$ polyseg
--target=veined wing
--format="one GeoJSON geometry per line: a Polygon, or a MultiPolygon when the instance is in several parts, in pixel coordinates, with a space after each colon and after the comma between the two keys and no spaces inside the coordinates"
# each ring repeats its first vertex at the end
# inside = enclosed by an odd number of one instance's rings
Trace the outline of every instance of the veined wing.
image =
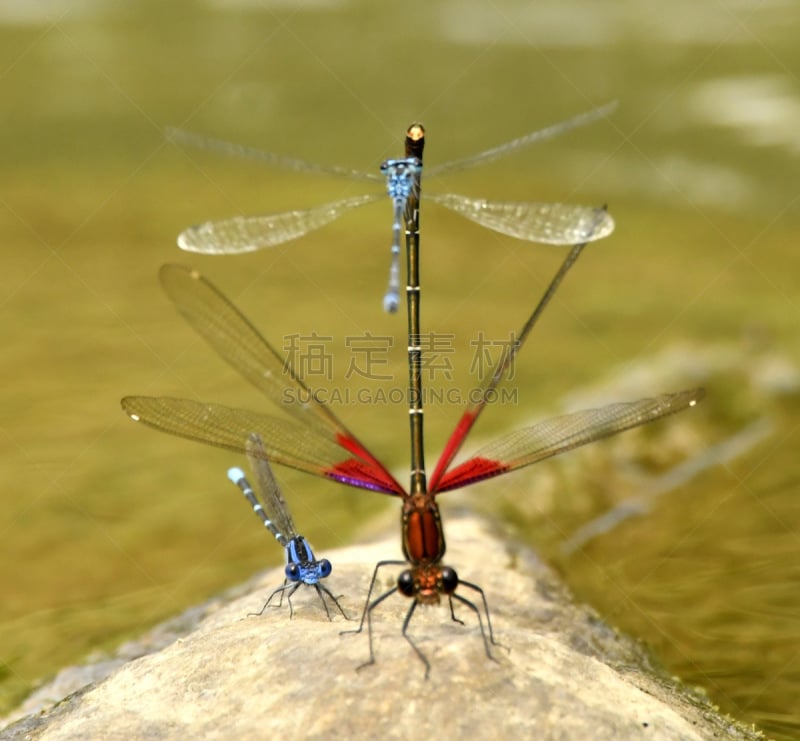
{"type": "MultiPolygon", "coordinates": [[[[167,126],[165,133],[168,140],[201,149],[218,152],[225,155],[250,159],[293,171],[322,173],[362,181],[383,182],[383,178],[377,175],[339,166],[314,163],[301,159],[264,151],[167,126]]],[[[466,169],[504,157],[534,143],[546,140],[609,115],[617,108],[617,101],[612,101],[599,107],[539,130],[534,131],[503,144],[470,156],[451,161],[426,169],[429,176],[466,169]]]]}
{"type": "Polygon", "coordinates": [[[432,176],[468,168],[493,161],[506,156],[531,144],[548,139],[575,128],[585,125],[608,115],[616,108],[617,102],[613,101],[597,108],[569,119],[530,133],[506,143],[465,158],[454,160],[426,169],[427,176],[432,176]]]}
{"type": "Polygon", "coordinates": [[[262,439],[262,450],[249,449],[253,454],[265,457],[270,463],[276,463],[351,486],[390,494],[403,495],[403,489],[381,466],[351,454],[343,447],[313,428],[248,410],[169,397],[128,396],[121,400],[122,408],[135,421],[176,436],[242,453],[248,453],[248,440],[254,433],[262,439]]]}
{"type": "Polygon", "coordinates": [[[450,194],[427,194],[425,197],[488,229],[523,240],[556,245],[565,245],[598,240],[611,234],[614,229],[614,220],[605,210],[598,218],[598,208],[556,203],[492,202],[482,199],[473,199],[462,195],[450,194]]]}
{"type": "Polygon", "coordinates": [[[292,416],[298,424],[311,427],[324,436],[333,444],[338,445],[367,462],[374,468],[381,470],[384,477],[391,479],[390,475],[376,458],[365,448],[328,407],[319,402],[295,372],[290,363],[284,360],[240,311],[209,281],[198,272],[182,265],[169,264],[162,266],[159,275],[162,286],[180,313],[223,359],[259,390],[275,405],[292,416]]]}
{"type": "Polygon", "coordinates": [[[167,139],[199,149],[217,152],[229,156],[234,156],[257,161],[272,166],[276,166],[286,170],[303,172],[327,174],[356,180],[374,182],[383,182],[383,178],[377,174],[363,172],[344,167],[314,163],[301,159],[263,151],[255,148],[233,143],[171,127],[166,127],[165,134],[167,139]]]}
{"type": "MultiPolygon", "coordinates": [[[[349,210],[381,198],[381,194],[367,194],[337,201],[309,209],[252,217],[239,217],[213,222],[206,222],[189,228],[179,235],[178,244],[181,249],[206,254],[237,254],[267,248],[298,238],[331,222],[349,210]]],[[[428,197],[485,227],[521,239],[553,244],[572,244],[579,240],[584,226],[591,221],[592,208],[560,204],[496,203],[451,194],[428,197]]],[[[302,160],[269,153],[170,128],[167,133],[172,139],[194,146],[258,160],[292,170],[323,173],[373,182],[384,182],[383,176],[334,166],[319,165],[302,160]]],[[[470,167],[497,159],[530,144],[556,135],[607,115],[617,104],[612,103],[464,159],[454,161],[426,170],[429,175],[470,167]]],[[[613,231],[613,220],[606,214],[606,221],[596,229],[594,239],[606,236],[613,231]]]]}
{"type": "Polygon", "coordinates": [[[440,492],[458,488],[523,467],[592,442],[647,423],[695,406],[704,397],[704,389],[698,388],[630,402],[614,403],[601,408],[581,411],[557,417],[508,434],[482,448],[474,456],[446,473],[436,491],[440,492]]]}
{"type": "Polygon", "coordinates": [[[242,216],[211,222],[205,222],[188,228],[178,236],[178,246],[186,251],[208,254],[240,254],[274,246],[295,239],[320,228],[340,217],[345,212],[386,197],[381,193],[373,193],[343,199],[307,209],[290,211],[277,214],[248,217],[242,216]]]}
{"type": "Polygon", "coordinates": [[[261,437],[253,432],[248,438],[246,445],[246,452],[249,464],[255,475],[257,488],[259,492],[264,513],[282,535],[289,541],[298,535],[287,504],[278,485],[267,457],[261,437]]]}
{"type": "Polygon", "coordinates": [[[461,447],[469,432],[482,412],[493,391],[505,377],[517,354],[525,342],[569,270],[577,260],[593,234],[595,226],[603,223],[606,215],[606,209],[594,209],[594,222],[589,224],[586,232],[582,235],[583,241],[574,245],[567,255],[534,309],[520,330],[515,340],[496,364],[492,374],[485,383],[479,400],[465,411],[447,442],[439,459],[430,481],[430,491],[437,491],[441,481],[461,447]]]}
{"type": "Polygon", "coordinates": [[[293,371],[291,364],[280,355],[228,298],[199,272],[181,264],[164,264],[159,271],[159,279],[165,292],[183,317],[211,346],[218,355],[268,398],[275,405],[293,416],[297,422],[338,432],[345,429],[326,407],[315,400],[310,390],[293,371]]]}

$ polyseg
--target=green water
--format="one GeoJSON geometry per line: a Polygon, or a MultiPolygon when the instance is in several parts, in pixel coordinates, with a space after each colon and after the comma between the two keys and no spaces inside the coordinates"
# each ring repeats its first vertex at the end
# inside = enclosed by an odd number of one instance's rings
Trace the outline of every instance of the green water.
{"type": "MultiPolygon", "coordinates": [[[[476,433],[484,438],[560,408],[557,400],[603,379],[642,371],[644,395],[703,382],[710,394],[701,408],[631,439],[482,486],[474,499],[546,553],[576,591],[612,623],[641,637],[671,672],[704,688],[721,708],[782,738],[796,737],[800,724],[794,701],[800,688],[798,445],[800,402],[792,371],[797,366],[800,95],[797,15],[791,3],[642,2],[438,3],[128,2],[53,2],[0,5],[0,183],[2,387],[0,549],[3,600],[0,604],[0,709],[9,709],[39,680],[96,649],[107,648],[281,558],[223,476],[236,458],[135,427],[119,410],[119,397],[131,393],[177,395],[257,407],[260,401],[179,319],[157,287],[156,271],[164,261],[188,261],[214,278],[280,349],[289,334],[325,335],[333,362],[328,388],[359,387],[348,375],[348,336],[396,337],[386,373],[404,379],[404,320],[379,310],[388,268],[389,203],[368,207],[302,240],[261,254],[225,259],[179,255],[174,236],[199,220],[309,206],[358,193],[354,183],[294,175],[165,144],[160,127],[172,125],[308,159],[368,169],[397,154],[408,122],[426,123],[429,164],[463,156],[617,98],[621,105],[612,118],[487,167],[429,185],[496,199],[608,203],[618,223],[615,235],[586,251],[516,365],[519,404],[488,411],[476,433]],[[774,425],[770,436],[734,461],[710,468],[658,501],[651,511],[565,557],[558,546],[575,529],[661,473],[765,417],[774,425]]],[[[453,334],[453,378],[438,383],[468,389],[472,340],[478,331],[499,339],[520,325],[563,253],[498,237],[433,207],[423,212],[423,319],[428,331],[453,334]]],[[[297,522],[320,551],[347,543],[370,517],[397,502],[281,471],[297,522]]],[[[398,406],[361,404],[336,409],[400,477],[406,464],[406,411],[398,406]]],[[[426,440],[432,464],[460,410],[440,404],[428,407],[426,440]]],[[[631,380],[618,398],[641,392],[631,380]]]]}

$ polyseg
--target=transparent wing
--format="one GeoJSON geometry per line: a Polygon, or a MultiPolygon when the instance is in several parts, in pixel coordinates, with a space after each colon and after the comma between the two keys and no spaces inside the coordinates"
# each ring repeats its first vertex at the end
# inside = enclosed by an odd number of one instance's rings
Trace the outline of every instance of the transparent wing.
{"type": "Polygon", "coordinates": [[[609,115],[617,106],[617,102],[613,101],[602,106],[564,121],[530,133],[501,145],[462,159],[455,160],[426,169],[426,175],[432,176],[469,168],[480,164],[484,164],[506,156],[531,144],[551,138],[570,130],[587,124],[609,115]]]}
{"type": "Polygon", "coordinates": [[[166,127],[165,132],[166,138],[170,141],[193,147],[197,149],[212,151],[226,155],[249,159],[285,169],[299,172],[322,173],[362,181],[383,182],[384,178],[378,174],[367,173],[348,168],[332,165],[324,165],[310,162],[300,159],[263,151],[243,145],[233,143],[171,127],[166,127]]]}
{"type": "MultiPolygon", "coordinates": [[[[135,421],[176,436],[242,453],[248,453],[247,443],[253,432],[261,438],[263,453],[269,461],[352,486],[390,494],[402,494],[403,490],[390,476],[377,467],[351,455],[337,443],[310,427],[248,410],[169,397],[152,397],[130,396],[122,399],[121,404],[124,411],[135,421]]],[[[252,455],[262,455],[261,451],[250,449],[252,455]]]]}
{"type": "MultiPolygon", "coordinates": [[[[290,363],[279,354],[237,308],[212,284],[198,272],[182,265],[168,264],[161,268],[159,275],[164,290],[182,315],[222,358],[259,390],[277,407],[291,415],[298,424],[307,426],[334,445],[369,463],[375,472],[372,478],[391,480],[391,476],[377,459],[366,449],[329,408],[320,402],[294,371],[290,363]]],[[[250,428],[245,433],[259,432],[267,443],[270,439],[257,428],[250,428]]],[[[395,482],[393,491],[402,492],[402,487],[395,482]]],[[[244,437],[235,449],[243,451],[244,437]]],[[[210,444],[220,444],[210,439],[210,444]]]]}
{"type": "Polygon", "coordinates": [[[261,496],[264,511],[280,533],[288,540],[292,539],[298,535],[286,502],[278,485],[271,467],[267,459],[267,455],[261,436],[252,433],[248,438],[246,445],[247,458],[257,480],[257,487],[261,496]]]}
{"type": "Polygon", "coordinates": [[[604,210],[601,214],[597,208],[555,203],[539,203],[491,202],[484,199],[476,199],[454,194],[429,194],[425,197],[488,229],[523,240],[556,245],[576,244],[600,239],[612,234],[615,225],[612,217],[604,210]]]}
{"type": "Polygon", "coordinates": [[[277,407],[292,415],[297,422],[327,429],[335,433],[347,433],[346,428],[328,409],[318,402],[294,372],[287,358],[281,356],[227,297],[197,271],[181,264],[164,264],[159,271],[159,278],[163,289],[185,320],[208,342],[218,355],[268,398],[277,407]]]}
{"type": "Polygon", "coordinates": [[[592,442],[653,421],[694,406],[704,397],[704,389],[693,389],[630,402],[615,403],[598,409],[585,410],[547,420],[533,426],[512,432],[485,446],[471,458],[445,474],[437,491],[459,488],[488,478],[512,471],[592,442]]]}
{"type": "MultiPolygon", "coordinates": [[[[582,253],[588,242],[584,241],[574,245],[567,255],[542,296],[518,333],[515,342],[510,345],[499,360],[485,383],[478,399],[465,410],[445,446],[429,481],[430,491],[437,491],[442,477],[450,466],[473,426],[491,398],[494,390],[503,379],[514,360],[566,275],[582,253]]],[[[605,209],[596,209],[595,218],[598,222],[605,216],[605,209]]]]}
{"type": "Polygon", "coordinates": [[[180,248],[187,251],[208,254],[240,254],[274,246],[297,238],[326,225],[350,210],[386,197],[382,194],[365,194],[302,210],[294,210],[278,214],[249,217],[236,217],[219,221],[202,223],[188,228],[179,235],[177,242],[180,248]]]}

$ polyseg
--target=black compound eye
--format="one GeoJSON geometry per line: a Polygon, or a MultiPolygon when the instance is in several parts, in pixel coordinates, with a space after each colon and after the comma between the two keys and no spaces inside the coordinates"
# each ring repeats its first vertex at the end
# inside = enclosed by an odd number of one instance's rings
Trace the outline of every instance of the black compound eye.
{"type": "Polygon", "coordinates": [[[298,581],[300,578],[300,570],[299,566],[295,563],[288,563],[285,568],[285,572],[286,578],[292,581],[298,581]]]}
{"type": "Polygon", "coordinates": [[[457,587],[459,582],[457,574],[455,570],[449,567],[443,567],[441,571],[441,590],[446,594],[452,593],[457,587]]]}
{"type": "Polygon", "coordinates": [[[408,597],[412,597],[414,593],[414,581],[412,573],[410,570],[405,570],[400,575],[397,582],[399,591],[404,595],[408,597]]]}
{"type": "Polygon", "coordinates": [[[330,575],[332,571],[332,566],[330,562],[326,559],[322,559],[318,564],[320,572],[322,579],[330,575]]]}

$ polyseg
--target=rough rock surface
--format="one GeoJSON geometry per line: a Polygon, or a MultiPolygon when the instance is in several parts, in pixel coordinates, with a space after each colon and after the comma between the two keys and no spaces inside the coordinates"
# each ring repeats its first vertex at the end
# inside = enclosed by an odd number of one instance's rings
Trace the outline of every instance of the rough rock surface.
{"type": "MultiPolygon", "coordinates": [[[[261,608],[265,594],[282,581],[282,570],[271,570],[251,584],[253,590],[228,602],[211,602],[198,626],[165,647],[115,668],[107,678],[78,690],[54,707],[29,715],[0,732],[0,739],[130,739],[405,738],[670,739],[749,739],[761,736],[718,714],[705,700],[653,670],[639,645],[607,628],[590,609],[575,605],[551,571],[524,547],[511,548],[484,523],[472,518],[450,516],[445,523],[449,546],[446,561],[462,578],[481,585],[486,592],[498,643],[493,652],[498,661],[488,661],[475,615],[467,608],[456,606],[464,626],[451,621],[447,605],[416,609],[409,631],[432,665],[426,681],[423,665],[399,632],[410,601],[396,593],[376,609],[374,621],[376,664],[356,670],[368,657],[367,635],[339,635],[340,630],[357,627],[339,615],[329,622],[313,588],[302,588],[294,597],[294,618],[290,620],[286,603],[257,617],[247,615],[261,608]]],[[[395,531],[381,541],[325,554],[335,566],[328,583],[352,617],[359,614],[375,561],[398,555],[398,535],[395,531]]],[[[380,585],[390,586],[399,568],[387,568],[380,585]]]]}

